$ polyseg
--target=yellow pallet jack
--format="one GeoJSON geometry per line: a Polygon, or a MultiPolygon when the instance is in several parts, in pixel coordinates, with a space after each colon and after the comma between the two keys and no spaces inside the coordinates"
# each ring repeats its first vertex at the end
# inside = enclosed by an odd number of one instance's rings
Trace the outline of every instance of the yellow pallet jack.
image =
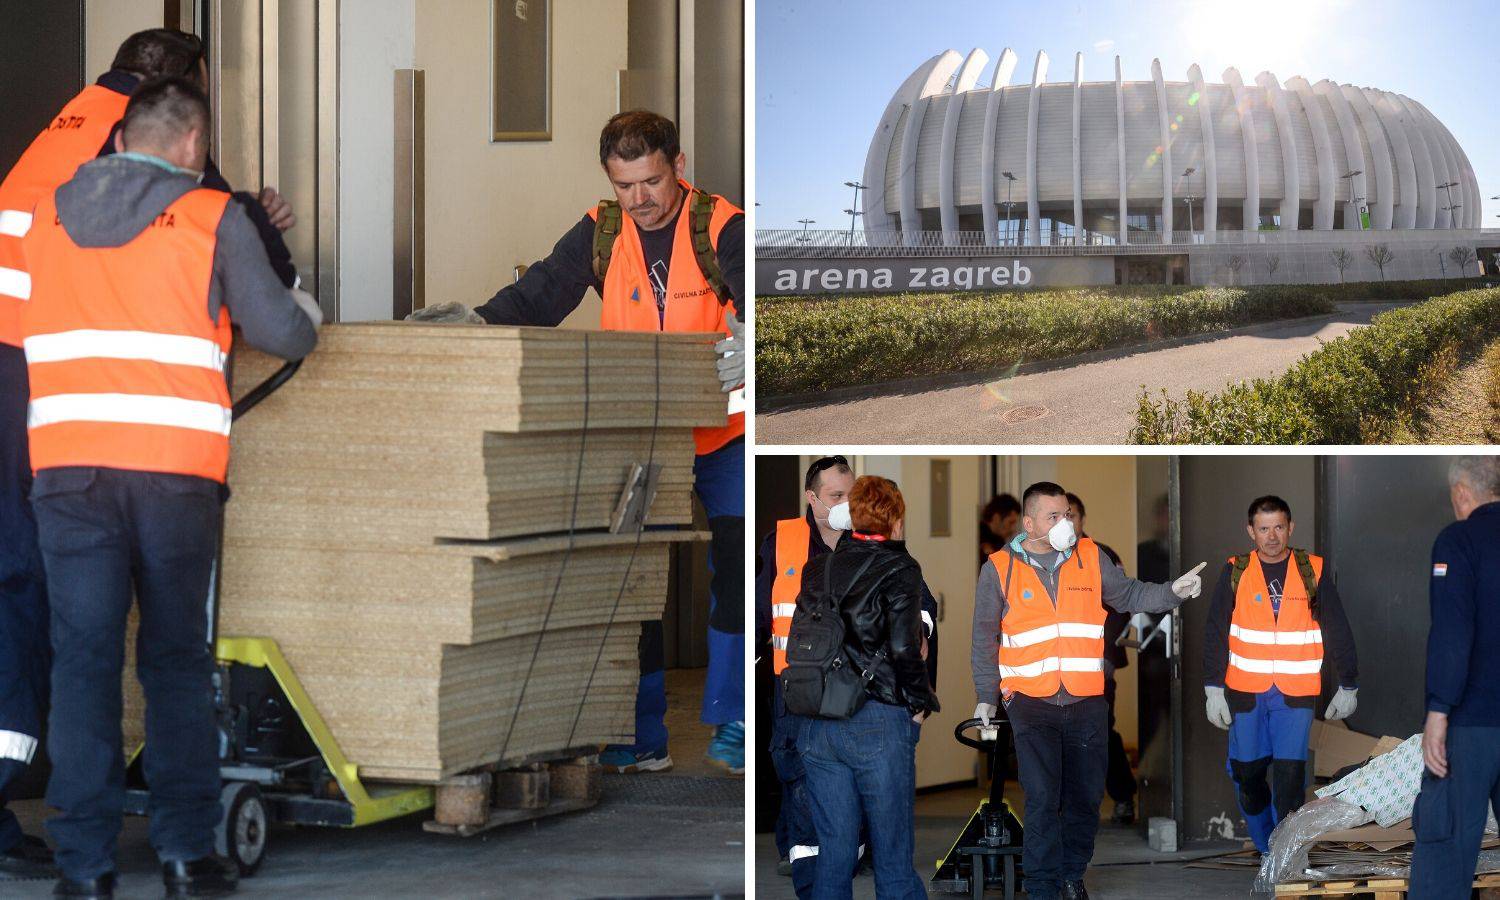
{"type": "Polygon", "coordinates": [[[929,883],[934,893],[967,894],[975,900],[982,900],[988,890],[1002,890],[1006,900],[1014,900],[1022,876],[1021,865],[1023,825],[1003,797],[1006,780],[1005,756],[999,734],[999,726],[1009,726],[1008,721],[992,719],[988,728],[979,718],[962,721],[955,727],[954,736],[961,743],[986,753],[990,780],[990,796],[980,803],[944,857],[938,861],[936,870],[929,883]],[[979,738],[969,737],[965,732],[973,727],[979,730],[979,738]]]}
{"type": "MultiPolygon", "coordinates": [[[[252,876],[264,859],[269,826],[272,822],[357,828],[433,807],[435,788],[421,785],[366,786],[360,779],[357,765],[348,760],[273,639],[261,637],[222,637],[218,635],[219,568],[222,564],[222,531],[220,557],[216,563],[207,601],[210,641],[217,661],[213,679],[218,733],[223,815],[216,829],[216,852],[235,863],[243,877],[252,876]]],[[[149,797],[141,767],[144,744],[134,749],[127,761],[125,814],[148,815],[149,797]]],[[[238,419],[294,376],[301,362],[288,363],[233,405],[233,419],[238,419]]]]}

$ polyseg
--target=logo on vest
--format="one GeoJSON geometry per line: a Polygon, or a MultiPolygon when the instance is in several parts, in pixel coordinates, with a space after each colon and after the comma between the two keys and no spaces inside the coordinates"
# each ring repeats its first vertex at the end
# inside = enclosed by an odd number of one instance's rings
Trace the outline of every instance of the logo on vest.
{"type": "Polygon", "coordinates": [[[156,227],[175,228],[175,214],[164,211],[156,217],[156,219],[151,223],[151,227],[156,227]]]}
{"type": "Polygon", "coordinates": [[[71,130],[76,130],[81,128],[86,122],[86,117],[78,116],[67,116],[63,117],[59,117],[49,126],[48,131],[71,130]]]}
{"type": "Polygon", "coordinates": [[[1033,596],[1033,592],[1029,589],[1023,589],[1022,596],[1023,599],[1031,599],[1033,596]]]}
{"type": "Polygon", "coordinates": [[[789,567],[785,574],[789,577],[796,575],[796,570],[794,566],[793,567],[789,567]]]}
{"type": "Polygon", "coordinates": [[[633,288],[630,297],[631,302],[639,303],[640,299],[640,293],[638,288],[633,288]]]}
{"type": "Polygon", "coordinates": [[[1254,595],[1254,602],[1258,603],[1263,602],[1263,596],[1258,593],[1254,595]]]}

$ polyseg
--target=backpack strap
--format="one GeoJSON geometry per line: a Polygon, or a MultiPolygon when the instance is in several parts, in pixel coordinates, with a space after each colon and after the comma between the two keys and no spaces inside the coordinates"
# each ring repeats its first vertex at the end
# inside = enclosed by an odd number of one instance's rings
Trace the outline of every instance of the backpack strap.
{"type": "Polygon", "coordinates": [[[1315,619],[1318,611],[1317,600],[1317,578],[1312,567],[1309,553],[1304,549],[1293,548],[1292,553],[1298,571],[1308,595],[1309,608],[1315,619]]]}
{"type": "Polygon", "coordinates": [[[711,195],[694,187],[689,200],[689,222],[694,251],[700,270],[721,306],[729,303],[731,298],[710,234],[710,227],[717,200],[711,195]]]}
{"type": "Polygon", "coordinates": [[[622,225],[622,210],[617,200],[602,200],[598,202],[593,239],[592,266],[594,274],[602,284],[605,280],[610,263],[614,244],[620,233],[622,225]]]}
{"type": "Polygon", "coordinates": [[[1229,579],[1229,593],[1232,600],[1236,594],[1241,577],[1248,567],[1250,560],[1250,554],[1244,554],[1233,557],[1229,579]]]}

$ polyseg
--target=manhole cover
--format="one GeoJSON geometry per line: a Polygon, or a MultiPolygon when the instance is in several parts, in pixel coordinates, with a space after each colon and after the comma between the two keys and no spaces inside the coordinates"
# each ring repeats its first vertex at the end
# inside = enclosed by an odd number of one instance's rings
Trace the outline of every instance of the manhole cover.
{"type": "Polygon", "coordinates": [[[1031,404],[1016,407],[1006,411],[1000,417],[1003,424],[1010,425],[1019,424],[1043,417],[1050,414],[1050,410],[1046,406],[1031,404]]]}

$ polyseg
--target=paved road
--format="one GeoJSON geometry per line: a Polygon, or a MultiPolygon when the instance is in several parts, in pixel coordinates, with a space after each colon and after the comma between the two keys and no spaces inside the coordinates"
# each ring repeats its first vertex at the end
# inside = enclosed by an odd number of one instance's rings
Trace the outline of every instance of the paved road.
{"type": "Polygon", "coordinates": [[[873,388],[863,398],[757,414],[757,444],[1124,444],[1134,419],[1142,384],[1154,392],[1163,387],[1177,399],[1188,390],[1217,391],[1230,382],[1280,374],[1322,342],[1342,336],[1398,303],[1342,304],[1334,315],[1269,324],[1219,338],[1205,337],[1184,345],[1142,352],[1121,351],[1115,358],[996,380],[933,388],[873,388]]]}

